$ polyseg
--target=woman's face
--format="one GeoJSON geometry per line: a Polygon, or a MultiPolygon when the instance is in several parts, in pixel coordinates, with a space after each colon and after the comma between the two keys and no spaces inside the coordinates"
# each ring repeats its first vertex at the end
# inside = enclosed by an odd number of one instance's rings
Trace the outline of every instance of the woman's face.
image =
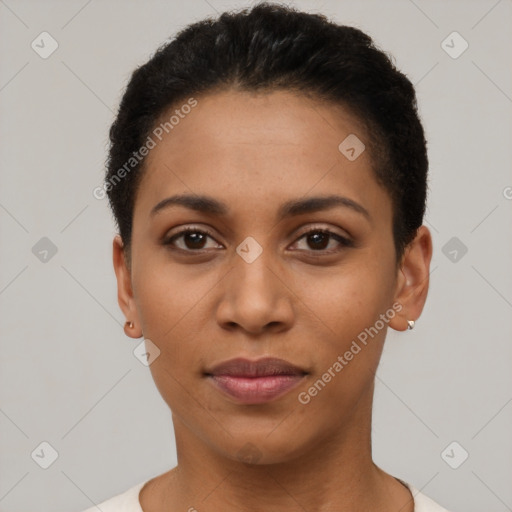
{"type": "Polygon", "coordinates": [[[116,241],[115,247],[121,306],[127,317],[161,352],[149,367],[159,391],[172,410],[177,439],[182,431],[199,439],[216,453],[234,459],[248,456],[262,463],[290,460],[323,441],[369,426],[374,377],[388,325],[403,331],[404,313],[398,314],[397,291],[404,284],[403,273],[395,270],[391,200],[373,177],[365,133],[355,118],[343,109],[288,92],[274,92],[264,95],[229,91],[197,97],[197,103],[150,152],[135,203],[131,251],[131,269],[127,272],[116,241]],[[296,376],[260,377],[260,381],[219,371],[215,378],[210,375],[214,366],[237,357],[254,361],[266,357],[281,358],[301,370],[296,376]],[[164,206],[161,202],[174,196],[190,196],[189,206],[170,201],[164,206]],[[222,390],[223,382],[232,392],[222,390]]]}

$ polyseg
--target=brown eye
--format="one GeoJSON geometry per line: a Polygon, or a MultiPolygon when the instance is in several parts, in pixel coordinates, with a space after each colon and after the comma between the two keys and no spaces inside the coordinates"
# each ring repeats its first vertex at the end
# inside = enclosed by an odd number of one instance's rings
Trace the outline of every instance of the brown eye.
{"type": "Polygon", "coordinates": [[[199,232],[187,232],[182,235],[184,244],[188,249],[202,249],[206,241],[207,235],[199,232]]]}
{"type": "Polygon", "coordinates": [[[323,251],[327,254],[340,251],[340,247],[349,247],[353,246],[352,241],[328,230],[315,228],[310,230],[301,236],[296,243],[304,239],[307,245],[306,251],[315,252],[319,252],[323,251]]]}
{"type": "MultiPolygon", "coordinates": [[[[209,248],[206,245],[209,238],[213,240],[213,238],[209,232],[195,228],[188,228],[181,231],[164,240],[163,244],[175,247],[175,248],[190,252],[199,251],[209,248]]],[[[216,243],[213,248],[217,248],[220,246],[216,243]]]]}
{"type": "Polygon", "coordinates": [[[321,250],[325,249],[328,245],[330,240],[330,235],[323,232],[314,232],[307,235],[306,239],[311,248],[317,250],[321,250]]]}

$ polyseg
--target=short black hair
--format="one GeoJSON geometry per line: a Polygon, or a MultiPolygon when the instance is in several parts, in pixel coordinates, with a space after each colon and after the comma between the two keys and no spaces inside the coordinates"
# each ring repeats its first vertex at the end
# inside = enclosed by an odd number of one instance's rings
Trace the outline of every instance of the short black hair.
{"type": "Polygon", "coordinates": [[[225,90],[254,91],[290,90],[343,106],[356,115],[366,131],[374,176],[389,194],[393,205],[393,233],[397,264],[401,259],[405,248],[414,238],[417,230],[422,224],[426,206],[428,161],[425,134],[418,114],[415,90],[409,79],[395,67],[391,57],[377,47],[369,35],[354,27],[340,25],[330,21],[323,15],[303,12],[286,6],[265,2],[239,11],[224,12],[218,18],[208,18],[185,27],[173,39],[159,47],[148,62],[137,68],[132,74],[121,101],[116,118],[110,129],[110,145],[104,186],[125,248],[129,253],[135,198],[146,159],[137,154],[161,118],[171,107],[200,94],[225,90]],[[127,169],[128,160],[134,165],[127,169]]]}

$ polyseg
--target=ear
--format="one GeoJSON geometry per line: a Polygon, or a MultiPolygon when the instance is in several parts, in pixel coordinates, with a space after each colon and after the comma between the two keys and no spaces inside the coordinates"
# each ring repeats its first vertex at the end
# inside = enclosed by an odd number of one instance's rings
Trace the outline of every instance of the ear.
{"type": "Polygon", "coordinates": [[[405,250],[400,267],[398,272],[394,303],[398,302],[402,305],[402,309],[390,320],[389,324],[394,330],[403,331],[408,328],[407,320],[412,320],[416,321],[420,316],[424,306],[427,297],[429,285],[430,265],[432,254],[432,239],[431,234],[427,227],[423,225],[418,229],[415,237],[405,250]]]}
{"type": "Polygon", "coordinates": [[[124,245],[120,236],[116,235],[113,241],[113,263],[117,281],[118,295],[118,303],[128,322],[132,322],[134,327],[130,327],[125,323],[124,330],[126,335],[133,338],[141,338],[142,332],[136,306],[133,295],[133,291],[131,281],[131,274],[124,249],[124,245]]]}

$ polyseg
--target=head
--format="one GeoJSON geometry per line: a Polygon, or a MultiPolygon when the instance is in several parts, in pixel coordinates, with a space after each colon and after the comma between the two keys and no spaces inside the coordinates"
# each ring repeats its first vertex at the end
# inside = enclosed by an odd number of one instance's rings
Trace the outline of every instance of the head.
{"type": "Polygon", "coordinates": [[[428,292],[428,271],[432,251],[430,233],[422,224],[426,201],[428,163],[424,132],[418,116],[413,85],[360,29],[330,23],[325,17],[270,4],[260,4],[251,9],[199,22],[186,28],[133,73],[110,131],[111,144],[105,186],[119,231],[113,243],[119,302],[126,318],[135,324],[126,334],[148,339],[161,351],[150,367],[158,389],[173,412],[177,436],[186,430],[215,452],[234,459],[245,445],[256,445],[262,462],[285,461],[305,451],[327,435],[369,424],[373,384],[387,329],[406,330],[407,320],[419,318],[428,292]],[[207,374],[214,365],[237,356],[255,360],[263,355],[285,359],[304,370],[305,377],[295,390],[265,404],[240,404],[213,388],[207,374]]]}

